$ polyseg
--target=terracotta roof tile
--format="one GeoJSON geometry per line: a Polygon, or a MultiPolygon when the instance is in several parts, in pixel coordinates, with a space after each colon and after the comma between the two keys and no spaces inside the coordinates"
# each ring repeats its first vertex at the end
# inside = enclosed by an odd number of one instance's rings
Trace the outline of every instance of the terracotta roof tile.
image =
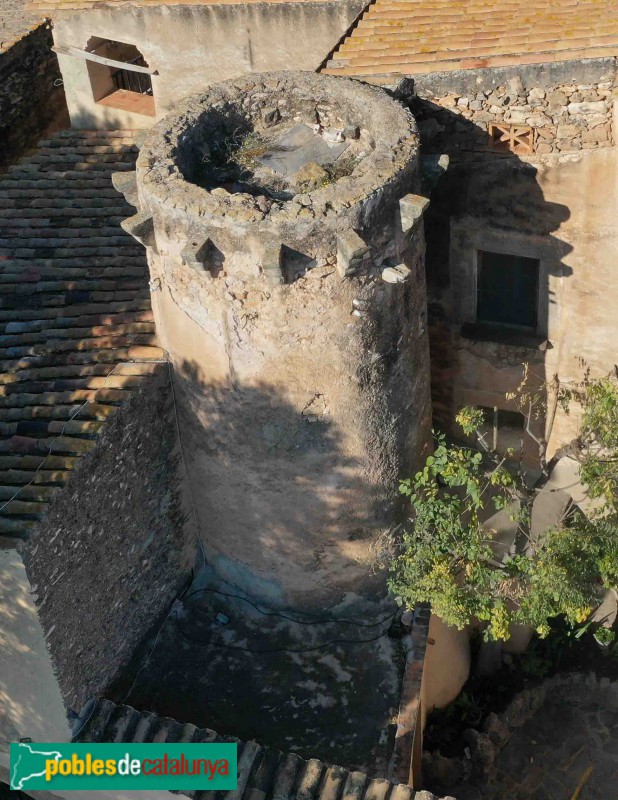
{"type": "Polygon", "coordinates": [[[109,700],[99,699],[86,704],[77,722],[78,730],[74,741],[85,743],[94,742],[122,743],[147,742],[230,742],[238,744],[238,790],[216,793],[207,791],[185,792],[189,796],[201,800],[254,800],[258,797],[262,800],[415,800],[439,800],[429,792],[416,793],[406,784],[395,784],[383,779],[373,779],[362,772],[351,772],[341,767],[328,765],[316,759],[305,760],[295,754],[286,754],[274,748],[264,747],[253,741],[244,742],[230,736],[221,736],[209,729],[199,729],[192,725],[183,725],[169,718],[160,717],[148,712],[139,712],[127,705],[117,705],[109,700]]]}
{"type": "Polygon", "coordinates": [[[518,0],[504,0],[499,4],[485,0],[376,0],[368,6],[352,31],[342,41],[322,71],[330,74],[362,77],[377,82],[389,82],[398,76],[464,69],[537,63],[618,55],[618,0],[539,0],[529,7],[518,0]]]}
{"type": "Polygon", "coordinates": [[[162,350],[157,346],[148,288],[148,273],[144,251],[119,225],[132,209],[113,187],[111,174],[133,169],[136,151],[130,132],[84,132],[68,131],[42,143],[36,152],[10,168],[0,179],[0,536],[24,537],[42,516],[51,497],[65,483],[81,457],[93,447],[100,427],[132,390],[161,368],[162,350]]]}

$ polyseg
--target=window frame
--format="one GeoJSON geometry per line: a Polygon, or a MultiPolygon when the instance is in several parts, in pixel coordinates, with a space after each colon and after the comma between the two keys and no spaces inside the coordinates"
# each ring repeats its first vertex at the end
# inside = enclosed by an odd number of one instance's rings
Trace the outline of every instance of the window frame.
{"type": "Polygon", "coordinates": [[[517,253],[507,252],[485,249],[477,249],[475,253],[475,273],[474,277],[475,295],[474,308],[475,324],[491,328],[519,331],[536,334],[539,330],[539,321],[541,312],[540,301],[540,291],[541,259],[517,253]],[[479,304],[480,282],[482,267],[482,259],[483,253],[487,253],[518,258],[526,258],[537,263],[534,305],[534,312],[535,324],[531,325],[479,319],[479,304]]]}
{"type": "MultiPolygon", "coordinates": [[[[482,340],[508,343],[511,338],[514,344],[535,348],[551,336],[551,332],[559,327],[563,286],[562,260],[559,253],[549,237],[495,229],[481,223],[478,218],[465,216],[450,220],[450,237],[449,268],[454,321],[470,332],[477,328],[482,340]],[[478,251],[485,251],[533,258],[539,261],[537,323],[536,332],[530,329],[477,323],[478,277],[478,251]]],[[[475,332],[471,337],[466,334],[467,338],[478,338],[475,332]]]]}

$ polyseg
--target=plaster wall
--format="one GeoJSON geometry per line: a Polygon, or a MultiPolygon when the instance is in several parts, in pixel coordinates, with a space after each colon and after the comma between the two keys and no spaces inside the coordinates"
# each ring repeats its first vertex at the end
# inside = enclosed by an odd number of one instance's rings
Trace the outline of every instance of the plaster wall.
{"type": "Polygon", "coordinates": [[[363,0],[331,0],[327,2],[266,3],[211,5],[165,5],[149,7],[99,5],[86,11],[60,12],[54,17],[54,38],[56,45],[71,46],[84,50],[93,36],[136,45],[150,67],[159,73],[152,78],[156,118],[108,108],[95,103],[86,61],[74,56],[60,55],[59,59],[72,126],[77,128],[144,129],[168,113],[184,98],[204,90],[211,84],[247,73],[290,68],[312,71],[316,69],[352,23],[364,5],[363,0]]]}
{"type": "MultiPolygon", "coordinates": [[[[563,383],[583,377],[583,361],[596,376],[612,370],[616,354],[618,283],[618,236],[615,221],[618,210],[618,160],[614,147],[548,158],[487,158],[481,163],[455,165],[434,194],[428,218],[428,271],[430,287],[434,401],[440,424],[448,428],[456,411],[464,404],[509,407],[504,394],[517,388],[523,375],[521,364],[526,361],[539,383],[557,374],[563,383]],[[540,259],[539,326],[535,340],[513,334],[498,342],[466,330],[465,324],[474,321],[476,255],[479,249],[524,255],[540,259]]],[[[549,417],[556,416],[551,430],[549,454],[569,442],[577,431],[578,413],[564,414],[548,396],[549,417]]],[[[538,448],[529,436],[525,444],[531,460],[538,448]]],[[[544,434],[544,420],[536,421],[536,436],[544,434]]]]}

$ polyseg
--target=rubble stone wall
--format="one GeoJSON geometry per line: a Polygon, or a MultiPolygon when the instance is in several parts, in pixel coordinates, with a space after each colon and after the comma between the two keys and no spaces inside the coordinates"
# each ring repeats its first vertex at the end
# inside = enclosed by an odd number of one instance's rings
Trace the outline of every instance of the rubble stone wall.
{"type": "Polygon", "coordinates": [[[83,458],[63,491],[57,493],[45,518],[20,548],[66,706],[78,712],[90,697],[99,696],[126,665],[149,630],[158,623],[190,576],[195,556],[195,543],[183,507],[183,490],[179,482],[177,441],[167,369],[160,384],[154,378],[147,388],[138,391],[106,424],[93,451],[83,458]]]}
{"type": "Polygon", "coordinates": [[[500,71],[482,75],[476,86],[469,80],[462,84],[454,74],[451,83],[419,78],[416,87],[418,98],[412,105],[427,152],[446,152],[465,155],[487,150],[489,123],[504,123],[531,126],[534,130],[534,155],[560,154],[613,146],[615,140],[614,121],[614,100],[618,83],[614,59],[607,59],[585,69],[564,67],[549,74],[539,74],[538,70],[500,71]]]}
{"type": "Polygon", "coordinates": [[[29,148],[34,146],[38,140],[49,129],[58,129],[68,126],[68,117],[57,57],[50,49],[53,43],[51,32],[44,23],[5,49],[0,50],[0,171],[29,148]]]}

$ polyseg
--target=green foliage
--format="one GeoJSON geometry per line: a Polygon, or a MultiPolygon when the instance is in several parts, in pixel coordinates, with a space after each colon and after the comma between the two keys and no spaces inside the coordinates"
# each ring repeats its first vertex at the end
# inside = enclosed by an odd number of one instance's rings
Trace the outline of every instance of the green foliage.
{"type": "MultiPolygon", "coordinates": [[[[542,638],[550,632],[549,620],[562,614],[571,625],[581,624],[601,599],[605,588],[618,589],[618,385],[612,378],[586,382],[575,395],[583,409],[580,447],[582,454],[582,478],[589,484],[591,496],[602,499],[602,507],[592,516],[575,515],[545,533],[537,542],[530,539],[529,518],[534,493],[519,476],[511,474],[497,455],[470,447],[448,445],[444,436],[437,434],[435,451],[418,474],[402,482],[399,490],[410,500],[411,518],[390,561],[389,585],[401,604],[409,608],[420,602],[429,602],[434,612],[449,625],[461,628],[476,620],[486,623],[485,636],[489,639],[508,639],[511,623],[531,624],[542,638]],[[518,536],[529,545],[506,559],[499,552],[483,520],[499,509],[507,509],[518,528],[518,536]]],[[[482,413],[466,407],[456,419],[468,437],[482,425],[482,413]]]]}

